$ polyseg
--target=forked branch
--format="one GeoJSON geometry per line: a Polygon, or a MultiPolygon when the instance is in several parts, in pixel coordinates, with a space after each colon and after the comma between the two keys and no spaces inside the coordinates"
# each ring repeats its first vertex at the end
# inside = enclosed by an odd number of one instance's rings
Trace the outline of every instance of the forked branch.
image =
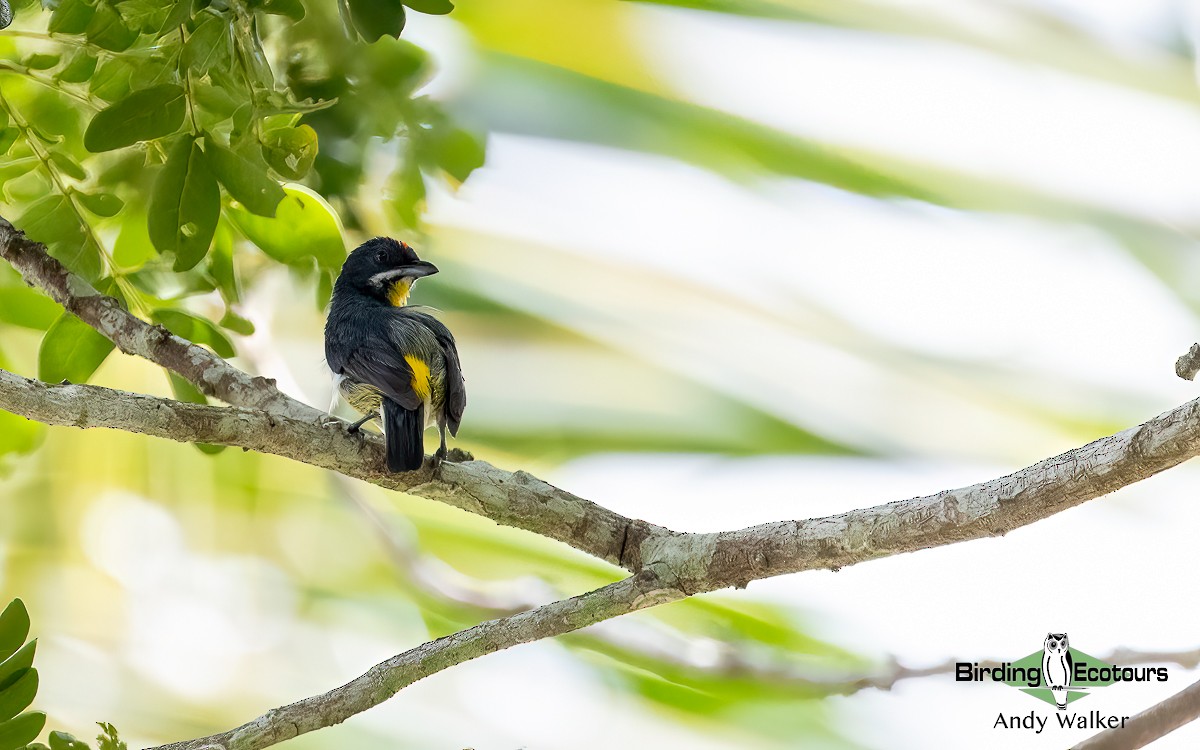
{"type": "Polygon", "coordinates": [[[987,482],[821,518],[787,520],[721,533],[681,533],[621,515],[520,472],[510,473],[478,460],[394,475],[385,470],[382,446],[378,438],[348,433],[344,424],[288,397],[266,378],[249,376],[209,351],[144,322],[66,270],[35,243],[0,218],[0,256],[9,260],[30,284],[39,287],[126,352],[168,367],[230,407],[199,405],[85,385],[43,383],[0,370],[0,408],[50,425],[117,429],[180,441],[235,446],[290,458],[389,488],[429,498],[562,542],[628,570],[632,576],[592,592],[491,621],[420,646],[384,662],[344,686],[267,713],[242,727],[214,736],[164,747],[255,750],[340,721],[383,701],[410,683],[446,668],[509,646],[558,635],[639,609],[772,576],[816,569],[836,569],[873,559],[984,537],[1004,534],[1156,474],[1200,454],[1200,400],[1192,401],[1139,425],[987,482]]]}

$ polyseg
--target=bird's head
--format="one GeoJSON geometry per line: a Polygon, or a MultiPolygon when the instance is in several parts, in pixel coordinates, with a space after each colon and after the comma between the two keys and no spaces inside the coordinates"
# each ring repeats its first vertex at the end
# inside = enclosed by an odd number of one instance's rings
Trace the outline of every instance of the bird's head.
{"type": "Polygon", "coordinates": [[[406,244],[391,238],[377,237],[366,242],[351,252],[344,264],[335,289],[348,289],[377,298],[395,306],[402,306],[417,279],[437,273],[437,267],[431,263],[420,260],[413,249],[406,244]]]}

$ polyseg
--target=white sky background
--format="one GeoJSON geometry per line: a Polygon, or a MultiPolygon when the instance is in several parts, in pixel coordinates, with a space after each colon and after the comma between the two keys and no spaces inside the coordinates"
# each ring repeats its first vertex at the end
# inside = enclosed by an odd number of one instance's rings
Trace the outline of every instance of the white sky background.
{"type": "MultiPolygon", "coordinates": [[[[485,229],[684,278],[787,315],[801,299],[815,300],[879,339],[916,351],[997,363],[1038,376],[1136,394],[1150,406],[1143,418],[1195,396],[1195,387],[1173,377],[1172,362],[1197,336],[1196,320],[1149,274],[1099,233],[1024,220],[882,204],[786,180],[751,190],[665,159],[499,134],[491,139],[488,163],[457,196],[435,195],[430,216],[437,224],[485,229]]],[[[646,9],[646,42],[669,82],[694,100],[803,135],[910,156],[1129,211],[1168,224],[1197,224],[1200,189],[1200,111],[1192,106],[924,40],[888,39],[786,24],[646,9]]],[[[789,602],[809,612],[827,636],[856,650],[895,655],[915,665],[946,658],[1017,658],[1038,649],[1047,630],[1070,632],[1075,647],[1100,655],[1117,646],[1162,649],[1200,646],[1200,606],[1178,584],[1197,568],[1195,470],[1186,467],[997,540],[986,540],[870,563],[839,572],[796,575],[754,584],[744,596],[789,602]]],[[[713,530],[784,518],[826,514],[988,479],[1074,444],[947,403],[913,437],[913,412],[927,413],[932,397],[916,397],[911,413],[899,405],[877,426],[879,401],[895,397],[816,359],[795,363],[779,352],[781,366],[827,371],[801,374],[808,395],[865,442],[917,446],[917,456],[904,462],[809,458],[733,459],[687,456],[602,456],[574,462],[549,479],[613,509],[683,530],[713,530]],[[969,461],[955,443],[988,447],[969,461]]],[[[869,691],[837,702],[847,713],[846,729],[873,747],[1063,747],[1085,735],[991,731],[996,712],[1019,713],[1042,706],[1007,688],[925,679],[883,694],[869,691]]],[[[1060,0],[1046,4],[1118,47],[1138,54],[1184,6],[1171,2],[1060,0]]],[[[591,747],[626,741],[632,709],[615,713],[579,679],[558,684],[553,703],[598,730],[591,747]]],[[[1079,706],[1130,715],[1195,678],[1175,667],[1166,687],[1113,686],[1079,706]]],[[[453,673],[461,691],[509,668],[571,672],[551,649],[536,647],[536,663],[498,655],[453,673]]],[[[454,44],[439,21],[415,17],[410,38],[431,48],[454,78],[454,44]]],[[[523,693],[492,718],[501,737],[544,722],[549,711],[531,713],[523,693]]],[[[640,353],[682,373],[698,368],[691,349],[645,345],[640,353]]],[[[1155,747],[1195,747],[1200,737],[1195,723],[1155,747]]],[[[813,415],[815,406],[776,383],[773,398],[796,397],[797,413],[813,415]]],[[[630,330],[621,322],[589,332],[617,341],[630,330]]],[[[980,7],[967,2],[919,3],[959,14],[980,7]]],[[[718,385],[748,400],[763,386],[718,385]]],[[[522,741],[552,745],[564,736],[548,731],[522,741]]]]}

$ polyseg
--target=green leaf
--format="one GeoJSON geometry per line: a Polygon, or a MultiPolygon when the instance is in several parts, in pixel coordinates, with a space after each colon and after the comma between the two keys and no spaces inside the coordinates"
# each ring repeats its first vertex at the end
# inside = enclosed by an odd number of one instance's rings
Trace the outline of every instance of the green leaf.
{"type": "Polygon", "coordinates": [[[233,230],[228,219],[219,223],[215,234],[213,248],[208,257],[208,267],[209,273],[227,304],[240,301],[241,290],[233,260],[233,230]]]}
{"type": "Polygon", "coordinates": [[[124,206],[124,202],[118,197],[110,193],[92,193],[76,192],[75,196],[81,205],[92,213],[102,217],[111,217],[119,213],[124,206]]]}
{"type": "Polygon", "coordinates": [[[156,251],[149,237],[146,213],[138,212],[126,216],[121,223],[121,228],[113,248],[113,260],[121,269],[137,269],[156,256],[156,251]]]}
{"type": "Polygon", "coordinates": [[[0,130],[0,155],[6,154],[19,137],[19,130],[16,128],[4,128],[0,130]]]}
{"type": "Polygon", "coordinates": [[[36,711],[27,713],[0,724],[0,750],[17,750],[35,739],[45,726],[46,716],[45,712],[36,711]]]}
{"type": "Polygon", "coordinates": [[[303,4],[298,0],[266,0],[255,9],[270,14],[281,15],[286,16],[295,21],[299,21],[303,19],[305,15],[305,10],[303,4]]]}
{"type": "Polygon", "coordinates": [[[129,48],[136,39],[138,35],[137,31],[126,26],[119,13],[106,3],[98,5],[94,14],[86,29],[87,38],[92,43],[104,49],[116,52],[121,52],[129,48]]]}
{"type": "Polygon", "coordinates": [[[65,66],[55,75],[59,80],[64,82],[77,83],[89,80],[97,68],[98,57],[89,53],[83,48],[73,53],[65,66]]]}
{"type": "Polygon", "coordinates": [[[54,731],[49,733],[49,750],[90,750],[86,742],[79,740],[69,733],[58,731],[54,731]]]}
{"type": "Polygon", "coordinates": [[[87,178],[87,172],[77,161],[67,154],[63,152],[55,150],[50,150],[49,155],[50,161],[64,173],[73,178],[79,180],[83,180],[87,178]]]}
{"type": "Polygon", "coordinates": [[[170,10],[165,20],[158,30],[158,35],[160,36],[176,29],[181,25],[185,24],[191,20],[194,8],[194,0],[177,0],[171,4],[170,10]]]}
{"type": "Polygon", "coordinates": [[[36,447],[44,433],[44,425],[8,412],[0,411],[0,456],[12,454],[28,454],[36,447]]]}
{"type": "Polygon", "coordinates": [[[176,335],[195,343],[209,345],[220,357],[227,358],[235,356],[235,350],[230,340],[209,320],[180,310],[163,308],[152,312],[152,319],[176,335]]]}
{"type": "Polygon", "coordinates": [[[266,217],[274,217],[278,206],[285,196],[283,188],[256,165],[218,144],[212,138],[206,138],[206,155],[213,172],[232,197],[252,213],[266,217]]]}
{"type": "Polygon", "coordinates": [[[13,222],[32,239],[45,244],[52,255],[74,272],[91,281],[99,278],[102,267],[102,261],[98,250],[87,234],[64,196],[56,194],[47,196],[33,203],[20,218],[13,222]]]}
{"type": "Polygon", "coordinates": [[[303,264],[308,258],[315,258],[322,267],[335,270],[339,268],[346,255],[340,222],[335,211],[322,197],[310,189],[300,185],[289,184],[283,186],[286,196],[280,203],[273,219],[257,216],[243,208],[229,207],[228,216],[244,235],[270,257],[284,264],[303,264]]]}
{"type": "Polygon", "coordinates": [[[128,94],[133,71],[133,67],[125,59],[111,59],[99,65],[89,83],[89,91],[97,97],[106,101],[115,102],[128,94]]]}
{"type": "Polygon", "coordinates": [[[96,738],[97,744],[97,750],[128,750],[127,744],[120,739],[118,731],[112,724],[101,722],[96,723],[101,727],[102,733],[96,738]]]}
{"type": "Polygon", "coordinates": [[[60,0],[59,4],[52,14],[48,26],[49,33],[75,34],[82,33],[87,29],[95,13],[95,8],[82,0],[60,0]]]}
{"type": "Polygon", "coordinates": [[[42,340],[38,356],[38,366],[39,378],[45,382],[56,383],[64,380],[77,384],[86,382],[107,357],[114,347],[113,343],[70,313],[63,313],[47,331],[42,340]]]}
{"type": "Polygon", "coordinates": [[[204,153],[192,138],[184,137],[173,147],[163,168],[155,182],[149,213],[149,235],[158,252],[174,252],[176,256],[174,270],[178,272],[192,268],[204,258],[210,246],[220,212],[219,187],[207,164],[204,153]]]}
{"type": "Polygon", "coordinates": [[[435,15],[442,15],[450,13],[454,7],[453,3],[448,0],[404,0],[404,5],[420,13],[435,15]]]}
{"type": "Polygon", "coordinates": [[[374,42],[384,36],[399,37],[405,25],[405,13],[403,4],[398,0],[347,0],[352,22],[355,28],[366,42],[374,42]]]}
{"type": "Polygon", "coordinates": [[[235,111],[243,104],[243,100],[234,94],[234,90],[221,85],[193,81],[192,94],[199,107],[196,112],[202,129],[206,122],[216,124],[232,117],[235,111]]]}
{"type": "Polygon", "coordinates": [[[65,242],[59,242],[49,245],[50,254],[58,260],[66,267],[89,282],[94,282],[101,278],[104,271],[104,262],[98,247],[90,237],[84,236],[80,241],[71,243],[65,242]]]}
{"type": "Polygon", "coordinates": [[[309,125],[301,125],[294,128],[278,128],[264,132],[262,139],[262,153],[269,166],[282,175],[291,179],[301,179],[310,171],[318,151],[317,134],[309,125]]]}
{"type": "Polygon", "coordinates": [[[474,170],[482,166],[485,159],[485,150],[483,142],[468,131],[458,128],[454,128],[434,139],[432,146],[432,156],[440,168],[460,183],[464,182],[474,170]]]}
{"type": "MultiPolygon", "coordinates": [[[[169,57],[161,53],[156,53],[138,60],[130,80],[131,89],[138,90],[158,85],[180,82],[177,63],[177,56],[169,57]]],[[[165,40],[162,49],[171,49],[171,40],[165,40]]]]}
{"type": "Polygon", "coordinates": [[[387,38],[370,45],[356,54],[361,55],[373,85],[394,92],[399,97],[408,95],[431,77],[433,69],[426,51],[408,41],[387,38]]]}
{"type": "Polygon", "coordinates": [[[37,670],[32,668],[27,670],[11,685],[0,692],[0,721],[6,721],[12,718],[31,705],[37,693],[39,681],[37,670]]]}
{"type": "Polygon", "coordinates": [[[66,225],[77,224],[63,195],[53,194],[40,199],[29,206],[26,210],[13,224],[23,230],[29,238],[41,243],[48,244],[58,241],[78,238],[82,239],[78,226],[70,227],[66,225]]]}
{"type": "Polygon", "coordinates": [[[0,690],[4,690],[16,681],[24,671],[32,667],[33,659],[36,652],[37,639],[33,639],[24,645],[15,653],[0,664],[0,690]]]}
{"type": "Polygon", "coordinates": [[[164,370],[168,376],[172,391],[177,400],[183,401],[188,403],[203,404],[207,404],[208,401],[205,395],[195,387],[192,383],[181,376],[169,370],[164,370]]]}
{"type": "Polygon", "coordinates": [[[126,25],[143,33],[153,33],[162,27],[172,3],[161,0],[120,0],[117,6],[126,25]]]}
{"type": "Polygon", "coordinates": [[[316,289],[316,306],[318,310],[323,310],[328,306],[331,299],[335,273],[329,269],[325,269],[321,271],[316,289]]]}
{"type": "Polygon", "coordinates": [[[84,137],[84,145],[91,152],[102,152],[125,147],[140,141],[162,137],[172,134],[182,125],[185,113],[185,93],[183,88],[174,84],[162,84],[133,92],[95,115],[89,124],[84,137]]]}
{"type": "Polygon", "coordinates": [[[233,48],[231,24],[222,17],[210,16],[201,23],[188,39],[183,49],[183,62],[196,74],[203,75],[213,68],[229,69],[233,58],[233,48]]]}
{"type": "Polygon", "coordinates": [[[82,111],[68,102],[64,97],[38,97],[31,100],[28,112],[28,127],[50,146],[64,142],[64,137],[69,135],[74,138],[79,126],[82,111]]]}
{"type": "Polygon", "coordinates": [[[234,332],[245,336],[249,336],[254,334],[255,328],[252,322],[227,309],[221,320],[219,321],[219,325],[234,332]]]}
{"type": "MultiPolygon", "coordinates": [[[[0,661],[6,660],[15,654],[25,642],[28,636],[30,627],[30,619],[26,608],[22,600],[18,598],[11,601],[0,615],[0,661]]],[[[4,675],[0,675],[1,682],[4,675]]]]}
{"type": "Polygon", "coordinates": [[[419,216],[422,212],[426,196],[426,189],[424,179],[416,160],[410,156],[401,167],[392,174],[389,183],[390,190],[387,202],[404,224],[412,229],[419,225],[419,216]]]}
{"type": "Polygon", "coordinates": [[[39,53],[30,55],[24,62],[24,65],[31,70],[47,70],[56,66],[61,61],[61,55],[39,53]]]}
{"type": "Polygon", "coordinates": [[[61,314],[62,308],[52,300],[41,293],[25,286],[15,286],[0,289],[0,296],[4,301],[0,308],[0,320],[6,323],[36,330],[46,330],[61,314]]]}

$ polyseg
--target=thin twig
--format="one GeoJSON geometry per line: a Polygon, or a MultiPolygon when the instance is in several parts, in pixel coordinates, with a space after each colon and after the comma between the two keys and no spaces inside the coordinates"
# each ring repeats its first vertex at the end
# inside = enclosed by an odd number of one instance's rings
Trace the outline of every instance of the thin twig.
{"type": "Polygon", "coordinates": [[[1134,750],[1145,746],[1200,717],[1200,682],[1196,682],[1178,693],[1132,717],[1121,727],[1105,730],[1074,746],[1070,750],[1134,750]]]}

